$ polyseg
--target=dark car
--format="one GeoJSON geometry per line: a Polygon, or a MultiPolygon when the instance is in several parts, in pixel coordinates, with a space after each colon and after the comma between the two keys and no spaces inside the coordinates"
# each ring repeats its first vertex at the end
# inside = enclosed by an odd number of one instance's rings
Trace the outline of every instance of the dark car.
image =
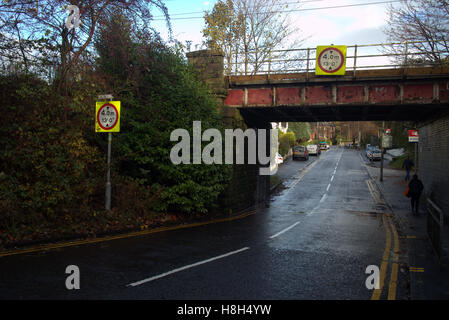
{"type": "Polygon", "coordinates": [[[328,148],[326,143],[324,142],[320,142],[319,145],[320,150],[327,150],[328,148]]]}
{"type": "Polygon", "coordinates": [[[309,158],[309,154],[307,148],[303,146],[295,146],[293,149],[292,159],[294,160],[299,159],[308,160],[309,158]]]}

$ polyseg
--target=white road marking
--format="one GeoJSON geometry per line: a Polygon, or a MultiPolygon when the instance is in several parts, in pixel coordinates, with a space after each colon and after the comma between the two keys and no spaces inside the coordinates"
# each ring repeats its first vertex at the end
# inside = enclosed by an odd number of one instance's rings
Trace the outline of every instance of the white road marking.
{"type": "Polygon", "coordinates": [[[330,181],[332,182],[334,178],[334,176],[333,174],[330,181]]]}
{"type": "Polygon", "coordinates": [[[272,239],[282,234],[296,226],[296,225],[300,223],[300,221],[297,221],[297,222],[290,226],[277,233],[274,235],[270,236],[271,240],[272,239]]]}
{"type": "Polygon", "coordinates": [[[320,203],[324,202],[324,201],[327,197],[327,193],[323,195],[320,201],[320,203]]]}
{"type": "Polygon", "coordinates": [[[286,187],[289,189],[287,192],[291,190],[308,172],[321,160],[319,159],[317,160],[316,160],[301,172],[299,176],[295,178],[295,180],[286,187]]]}
{"type": "Polygon", "coordinates": [[[319,206],[316,206],[311,212],[307,213],[307,216],[313,215],[314,214],[316,209],[318,209],[319,206]]]}
{"type": "Polygon", "coordinates": [[[327,187],[326,191],[329,191],[329,189],[331,185],[330,182],[327,187]]]}
{"type": "Polygon", "coordinates": [[[251,248],[249,247],[246,247],[224,254],[205,260],[191,264],[172,270],[152,277],[139,281],[126,285],[128,286],[132,286],[134,287],[154,280],[159,279],[178,272],[191,268],[207,263],[233,255],[247,250],[251,248]]]}

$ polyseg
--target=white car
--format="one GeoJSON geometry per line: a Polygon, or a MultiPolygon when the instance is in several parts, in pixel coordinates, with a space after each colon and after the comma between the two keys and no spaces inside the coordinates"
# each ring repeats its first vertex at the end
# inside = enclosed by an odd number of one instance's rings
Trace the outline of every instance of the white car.
{"type": "Polygon", "coordinates": [[[315,155],[317,156],[321,154],[320,149],[318,145],[312,144],[311,145],[307,145],[307,149],[309,153],[309,155],[315,155]]]}
{"type": "Polygon", "coordinates": [[[373,161],[377,160],[381,160],[381,150],[377,149],[371,149],[370,151],[369,149],[367,156],[369,159],[369,160],[373,161]]]}
{"type": "Polygon", "coordinates": [[[283,158],[277,151],[275,158],[276,164],[280,164],[283,163],[283,158]]]}

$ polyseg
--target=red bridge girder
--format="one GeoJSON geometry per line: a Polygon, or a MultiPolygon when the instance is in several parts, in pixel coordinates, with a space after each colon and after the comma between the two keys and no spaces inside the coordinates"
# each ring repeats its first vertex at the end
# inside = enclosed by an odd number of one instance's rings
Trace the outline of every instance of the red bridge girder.
{"type": "Polygon", "coordinates": [[[268,121],[302,121],[381,120],[417,120],[428,116],[434,111],[449,108],[449,68],[430,68],[416,68],[407,74],[399,69],[390,69],[359,72],[357,78],[350,75],[339,77],[315,77],[309,74],[285,75],[277,75],[271,78],[260,76],[234,76],[229,79],[230,87],[227,96],[224,101],[225,106],[237,107],[247,115],[250,114],[268,121]],[[255,111],[261,108],[266,110],[255,111]]]}
{"type": "Polygon", "coordinates": [[[330,105],[333,104],[387,104],[420,103],[424,104],[439,103],[449,103],[449,81],[433,81],[431,82],[417,82],[409,83],[405,82],[395,83],[351,84],[339,84],[341,83],[319,85],[315,84],[311,85],[293,86],[274,86],[267,88],[241,88],[230,89],[224,103],[227,106],[241,107],[274,106],[330,105]]]}

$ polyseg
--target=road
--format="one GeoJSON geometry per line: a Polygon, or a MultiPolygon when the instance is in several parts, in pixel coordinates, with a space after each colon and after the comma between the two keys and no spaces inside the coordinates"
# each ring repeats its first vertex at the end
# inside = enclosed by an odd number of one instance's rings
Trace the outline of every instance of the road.
{"type": "Polygon", "coordinates": [[[369,178],[360,152],[332,147],[317,158],[311,157],[309,161],[289,161],[279,168],[279,175],[284,178],[285,189],[273,196],[268,207],[242,219],[115,240],[32,253],[0,257],[0,299],[235,299],[386,299],[388,294],[395,299],[406,299],[406,278],[400,272],[397,236],[387,217],[388,210],[379,200],[369,182],[369,178]],[[365,271],[368,265],[379,266],[381,273],[382,290],[367,289],[365,283],[368,276],[365,271]],[[80,272],[80,290],[68,290],[65,285],[68,276],[65,272],[67,265],[76,265],[80,272]]]}

